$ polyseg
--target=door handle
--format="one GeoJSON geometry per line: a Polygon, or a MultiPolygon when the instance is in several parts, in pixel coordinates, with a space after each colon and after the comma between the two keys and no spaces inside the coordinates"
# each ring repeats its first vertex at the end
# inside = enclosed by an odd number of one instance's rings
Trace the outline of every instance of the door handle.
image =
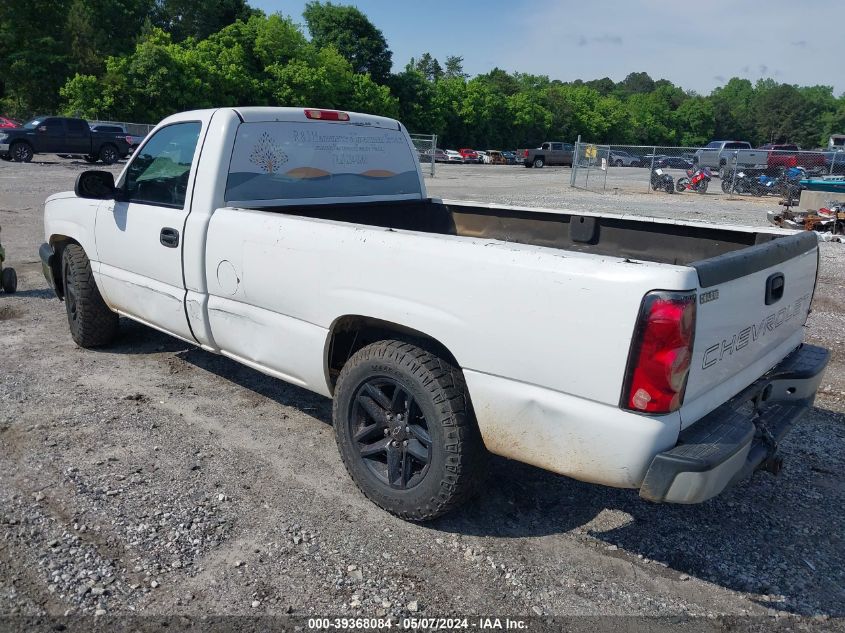
{"type": "Polygon", "coordinates": [[[179,244],[179,232],[175,229],[167,227],[161,228],[160,237],[160,243],[166,247],[171,248],[176,248],[179,244]]]}

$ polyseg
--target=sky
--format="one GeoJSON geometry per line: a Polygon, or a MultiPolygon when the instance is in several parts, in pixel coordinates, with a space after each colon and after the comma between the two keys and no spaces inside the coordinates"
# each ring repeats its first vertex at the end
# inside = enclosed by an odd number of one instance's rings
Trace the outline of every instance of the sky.
{"type": "MultiPolygon", "coordinates": [[[[384,34],[393,53],[394,71],[402,70],[410,58],[429,52],[443,63],[448,54],[464,57],[464,71],[473,76],[495,68],[542,75],[565,81],[609,77],[617,82],[631,72],[645,71],[655,79],[664,78],[683,88],[705,94],[734,76],[752,79],[771,78],[779,82],[803,85],[832,85],[837,96],[845,92],[845,71],[842,60],[842,29],[845,24],[845,2],[838,0],[805,3],[792,0],[710,0],[700,3],[665,0],[577,0],[429,0],[425,2],[402,0],[333,0],[337,4],[356,5],[384,34]]],[[[301,24],[305,0],[249,0],[250,4],[268,13],[281,12],[301,24]]]]}

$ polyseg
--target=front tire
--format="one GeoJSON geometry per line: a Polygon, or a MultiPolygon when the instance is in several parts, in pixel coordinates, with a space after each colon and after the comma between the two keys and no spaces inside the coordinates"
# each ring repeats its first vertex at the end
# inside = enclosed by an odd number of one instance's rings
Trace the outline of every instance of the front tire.
{"type": "Polygon", "coordinates": [[[34,152],[31,146],[25,142],[17,142],[12,145],[10,149],[10,154],[14,161],[27,163],[31,162],[34,155],[34,152]]]}
{"type": "Polygon", "coordinates": [[[117,149],[112,145],[108,144],[101,147],[99,157],[102,162],[107,165],[113,164],[118,161],[119,155],[117,149]]]}
{"type": "Polygon", "coordinates": [[[392,514],[409,521],[427,521],[447,513],[473,493],[483,472],[482,463],[486,453],[475,421],[463,376],[460,370],[448,361],[416,345],[396,340],[385,340],[367,346],[355,353],[344,366],[338,379],[333,406],[333,419],[337,444],[346,469],[361,491],[372,501],[392,514]]]}
{"type": "Polygon", "coordinates": [[[0,275],[0,285],[6,294],[13,294],[17,289],[17,276],[15,270],[7,267],[3,269],[0,275]]]}
{"type": "Polygon", "coordinates": [[[113,341],[118,331],[118,315],[110,310],[103,300],[94,280],[89,260],[84,251],[78,244],[69,244],[63,249],[62,260],[62,276],[66,308],[70,332],[73,339],[81,348],[92,348],[107,345],[113,341]]]}

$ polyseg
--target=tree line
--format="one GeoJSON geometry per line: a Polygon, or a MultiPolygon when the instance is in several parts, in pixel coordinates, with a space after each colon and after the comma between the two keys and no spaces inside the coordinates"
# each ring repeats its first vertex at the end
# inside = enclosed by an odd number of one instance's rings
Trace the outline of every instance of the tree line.
{"type": "Polygon", "coordinates": [[[447,57],[442,64],[428,52],[410,60],[401,72],[392,73],[392,54],[382,32],[357,8],[318,1],[306,4],[303,26],[280,14],[266,15],[241,0],[31,0],[25,12],[0,2],[0,69],[0,112],[20,116],[58,112],[100,119],[154,122],[176,111],[198,108],[243,105],[319,106],[367,112],[400,118],[413,133],[437,133],[442,147],[510,148],[535,145],[544,140],[583,140],[621,144],[698,146],[714,138],[749,140],[753,143],[794,142],[809,148],[825,144],[830,133],[845,133],[845,95],[835,96],[831,86],[795,86],[764,78],[755,83],[736,77],[704,96],[639,71],[616,83],[610,79],[564,82],[544,76],[500,70],[469,77],[459,56],[447,57]]]}

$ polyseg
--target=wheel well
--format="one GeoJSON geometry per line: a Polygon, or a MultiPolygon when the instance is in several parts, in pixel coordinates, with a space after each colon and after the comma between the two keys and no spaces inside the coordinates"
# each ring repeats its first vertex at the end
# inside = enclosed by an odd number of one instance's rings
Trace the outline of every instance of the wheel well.
{"type": "Polygon", "coordinates": [[[395,323],[374,318],[357,315],[346,315],[336,320],[332,326],[326,347],[325,358],[325,368],[327,380],[332,393],[338,377],[347,360],[360,349],[378,341],[392,339],[405,341],[419,346],[447,360],[456,367],[460,366],[452,353],[444,345],[434,338],[420,331],[395,323]]]}
{"type": "Polygon", "coordinates": [[[60,299],[64,299],[64,292],[61,265],[63,249],[69,244],[79,244],[75,239],[62,235],[51,235],[49,242],[54,251],[54,255],[52,259],[51,266],[56,287],[56,294],[60,299]]]}

